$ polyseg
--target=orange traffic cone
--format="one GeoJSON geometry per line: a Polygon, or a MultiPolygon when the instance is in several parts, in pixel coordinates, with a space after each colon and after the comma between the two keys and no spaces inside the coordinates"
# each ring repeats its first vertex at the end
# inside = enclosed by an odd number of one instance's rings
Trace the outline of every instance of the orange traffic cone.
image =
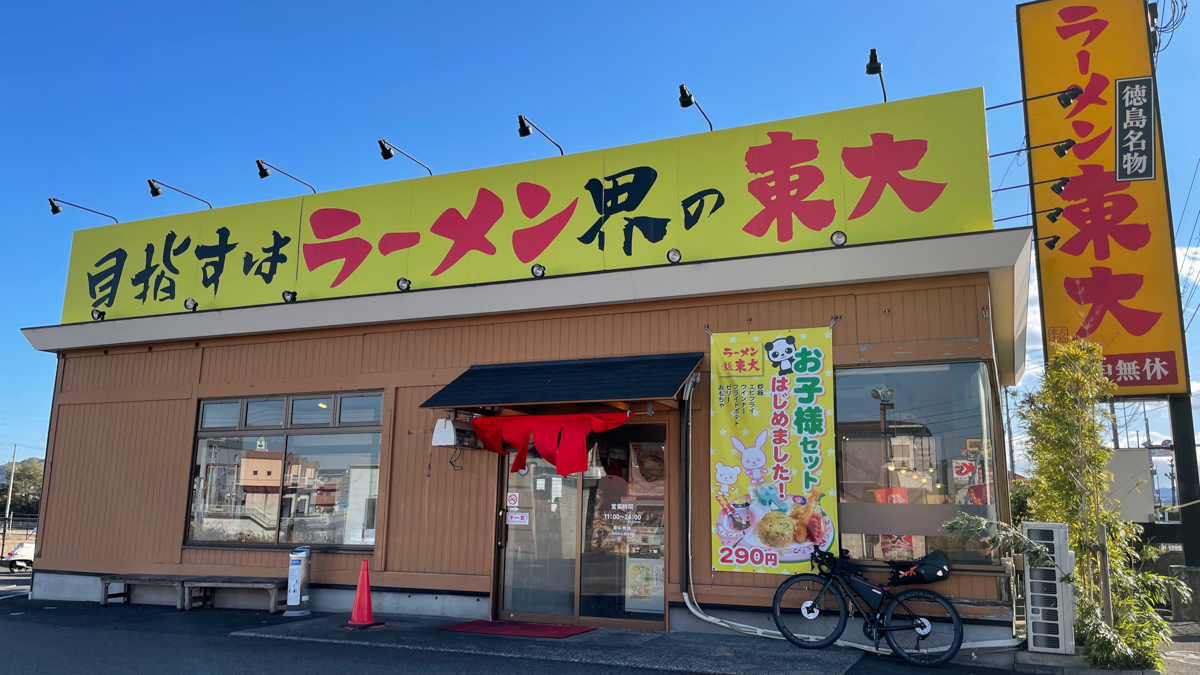
{"type": "Polygon", "coordinates": [[[382,626],[385,624],[374,620],[370,594],[370,586],[367,561],[363,560],[353,606],[350,622],[342,626],[347,629],[365,629],[382,626]]]}

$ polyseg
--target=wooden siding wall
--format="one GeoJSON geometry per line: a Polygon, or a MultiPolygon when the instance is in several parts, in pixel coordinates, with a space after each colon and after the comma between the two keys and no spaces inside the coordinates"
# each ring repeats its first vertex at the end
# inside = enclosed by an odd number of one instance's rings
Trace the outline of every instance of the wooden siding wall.
{"type": "MultiPolygon", "coordinates": [[[[448,463],[449,451],[429,446],[435,414],[417,406],[471,365],[709,350],[705,326],[716,332],[828,326],[834,316],[834,360],[837,365],[992,358],[991,328],[982,310],[989,302],[986,274],[956,277],[475,318],[73,352],[62,356],[52,418],[39,556],[40,569],[67,571],[253,575],[283,574],[286,552],[183,547],[198,401],[204,398],[372,389],[384,390],[383,448],[376,550],[369,558],[375,586],[485,593],[491,591],[499,457],[482,451],[464,452],[457,472],[448,463]]],[[[692,519],[697,591],[702,602],[767,603],[778,576],[710,572],[707,500],[697,499],[692,519]]],[[[668,580],[668,599],[680,600],[684,544],[682,531],[679,452],[670,453],[668,529],[673,542],[668,580]]],[[[361,555],[317,552],[313,578],[315,583],[354,584],[361,555]]],[[[708,444],[707,377],[696,395],[693,439],[698,448],[708,444]]],[[[995,598],[995,584],[966,578],[950,592],[965,597],[995,598]]],[[[706,454],[699,453],[691,477],[694,486],[708,484],[706,454]]]]}

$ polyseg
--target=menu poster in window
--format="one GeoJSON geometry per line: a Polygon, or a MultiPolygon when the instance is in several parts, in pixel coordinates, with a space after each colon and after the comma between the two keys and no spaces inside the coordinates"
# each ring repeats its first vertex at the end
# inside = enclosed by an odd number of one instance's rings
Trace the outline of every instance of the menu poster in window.
{"type": "Polygon", "coordinates": [[[634,558],[626,556],[626,579],[625,610],[629,612],[662,613],[665,582],[664,563],[662,559],[642,558],[634,558]]]}
{"type": "Polygon", "coordinates": [[[664,479],[666,462],[665,457],[661,444],[655,443],[641,443],[635,442],[630,444],[630,452],[635,460],[630,468],[628,495],[636,497],[663,497],[665,493],[665,484],[664,479]]]}
{"type": "Polygon", "coordinates": [[[832,331],[824,326],[797,330],[712,334],[711,343],[710,489],[712,530],[712,567],[714,571],[792,574],[811,571],[810,555],[814,549],[838,551],[832,331]]]}

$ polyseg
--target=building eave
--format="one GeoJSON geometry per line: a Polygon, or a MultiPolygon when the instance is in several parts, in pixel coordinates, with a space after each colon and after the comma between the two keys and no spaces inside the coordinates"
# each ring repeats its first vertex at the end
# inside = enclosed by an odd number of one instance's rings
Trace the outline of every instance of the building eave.
{"type": "Polygon", "coordinates": [[[1032,229],[1018,228],[911,240],[732,259],[453,288],[434,289],[166,315],[27,328],[21,330],[29,342],[38,351],[59,352],[80,349],[431,320],[454,317],[473,317],[685,298],[821,287],[987,272],[989,278],[991,319],[997,364],[1002,386],[1014,385],[1024,372],[1032,229]]]}

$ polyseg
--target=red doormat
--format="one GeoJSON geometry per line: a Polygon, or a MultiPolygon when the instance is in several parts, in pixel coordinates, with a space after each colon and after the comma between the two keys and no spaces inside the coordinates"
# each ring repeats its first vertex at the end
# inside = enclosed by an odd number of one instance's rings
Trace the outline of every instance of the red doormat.
{"type": "Polygon", "coordinates": [[[594,628],[586,627],[480,620],[442,627],[438,630],[457,632],[526,637],[561,639],[594,630],[594,628]]]}

